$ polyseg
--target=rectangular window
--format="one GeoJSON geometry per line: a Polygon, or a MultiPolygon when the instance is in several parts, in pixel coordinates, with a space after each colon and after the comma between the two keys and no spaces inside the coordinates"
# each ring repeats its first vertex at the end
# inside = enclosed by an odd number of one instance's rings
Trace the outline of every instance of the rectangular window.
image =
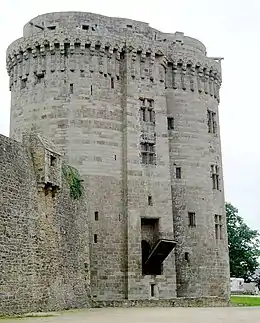
{"type": "Polygon", "coordinates": [[[91,95],[93,95],[93,86],[91,84],[90,91],[91,95]]]}
{"type": "Polygon", "coordinates": [[[219,167],[216,165],[211,165],[211,169],[212,185],[213,189],[220,190],[220,182],[219,167]]]}
{"type": "Polygon", "coordinates": [[[89,25],[82,25],[82,29],[85,30],[89,30],[89,25]]]}
{"type": "Polygon", "coordinates": [[[186,252],[185,251],[184,256],[185,261],[189,262],[189,254],[190,253],[186,252]]]}
{"type": "Polygon", "coordinates": [[[152,99],[148,99],[140,98],[140,120],[146,122],[150,122],[155,123],[155,115],[154,106],[154,102],[152,99]]]}
{"type": "Polygon", "coordinates": [[[55,157],[51,155],[50,158],[50,166],[55,166],[56,164],[56,157],[55,157]]]}
{"type": "Polygon", "coordinates": [[[151,289],[151,297],[154,297],[155,295],[155,284],[152,284],[150,285],[151,289]]]}
{"type": "Polygon", "coordinates": [[[214,218],[215,224],[215,236],[216,240],[222,240],[223,238],[223,231],[222,216],[220,215],[215,214],[214,218]]]}
{"type": "Polygon", "coordinates": [[[207,119],[208,129],[208,133],[211,133],[215,134],[217,133],[217,129],[216,114],[215,112],[208,110],[207,111],[207,119]]]}
{"type": "Polygon", "coordinates": [[[111,88],[114,89],[114,79],[115,78],[111,77],[111,88]]]}
{"type": "Polygon", "coordinates": [[[51,30],[55,30],[56,28],[56,26],[48,26],[47,29],[51,30]]]}
{"type": "Polygon", "coordinates": [[[196,227],[196,225],[195,212],[188,212],[188,215],[189,227],[196,227]]]}
{"type": "Polygon", "coordinates": [[[74,88],[73,89],[73,84],[70,84],[70,94],[73,94],[74,88]]]}
{"type": "Polygon", "coordinates": [[[98,221],[99,215],[97,211],[95,211],[95,221],[98,221]]]}
{"type": "Polygon", "coordinates": [[[140,120],[142,121],[146,121],[146,111],[144,107],[141,107],[140,110],[140,120]]]}
{"type": "Polygon", "coordinates": [[[141,146],[141,150],[142,164],[147,164],[154,165],[155,163],[155,144],[153,143],[142,143],[141,146]]]}
{"type": "Polygon", "coordinates": [[[152,200],[152,196],[148,196],[148,205],[151,206],[153,205],[152,200]]]}
{"type": "Polygon", "coordinates": [[[152,109],[148,109],[148,121],[150,122],[154,122],[154,116],[153,118],[154,114],[154,111],[152,109]]]}
{"type": "Polygon", "coordinates": [[[167,120],[168,126],[168,130],[174,130],[174,118],[172,117],[168,117],[167,120]]]}
{"type": "Polygon", "coordinates": [[[181,179],[181,167],[176,167],[176,177],[177,179],[181,179]]]}
{"type": "Polygon", "coordinates": [[[97,234],[94,234],[94,243],[97,243],[97,234]]]}

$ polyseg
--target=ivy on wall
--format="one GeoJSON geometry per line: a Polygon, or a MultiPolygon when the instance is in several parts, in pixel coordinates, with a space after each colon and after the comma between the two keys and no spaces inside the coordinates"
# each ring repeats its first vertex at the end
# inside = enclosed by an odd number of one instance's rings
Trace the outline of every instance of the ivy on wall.
{"type": "Polygon", "coordinates": [[[75,199],[79,199],[82,196],[84,187],[83,189],[82,181],[78,172],[75,168],[68,165],[63,164],[62,167],[62,171],[66,181],[67,181],[68,184],[70,189],[70,194],[71,198],[75,199]]]}

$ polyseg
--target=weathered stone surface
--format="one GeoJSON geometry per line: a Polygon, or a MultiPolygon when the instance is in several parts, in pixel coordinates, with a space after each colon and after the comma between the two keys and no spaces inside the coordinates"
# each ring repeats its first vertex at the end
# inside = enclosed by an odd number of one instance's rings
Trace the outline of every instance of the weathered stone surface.
{"type": "MultiPolygon", "coordinates": [[[[85,217],[87,229],[85,239],[89,234],[89,271],[91,295],[94,301],[103,302],[130,300],[139,301],[152,299],[167,300],[179,297],[219,297],[228,300],[229,292],[229,275],[228,254],[218,114],[219,90],[221,83],[221,70],[220,61],[206,56],[206,48],[200,41],[186,36],[182,33],[166,34],[152,28],[146,23],[119,18],[112,18],[88,13],[65,12],[45,14],[34,18],[24,28],[24,36],[10,45],[7,51],[7,68],[10,78],[11,102],[11,138],[21,142],[24,133],[31,130],[52,140],[60,153],[55,155],[59,161],[63,156],[65,161],[78,169],[84,181],[86,210],[85,217]],[[143,275],[141,241],[152,235],[151,244],[157,237],[177,241],[176,249],[165,259],[161,275],[143,275]],[[195,226],[189,226],[189,212],[195,213],[195,226]],[[158,219],[152,226],[149,221],[141,223],[141,219],[158,219]],[[181,178],[177,178],[176,167],[180,168],[181,178]],[[216,236],[215,227],[222,235],[216,236]],[[213,168],[218,174],[210,173],[213,168]]],[[[57,189],[63,186],[58,177],[53,173],[49,179],[57,189]]],[[[47,180],[45,168],[41,172],[42,186],[47,180]]],[[[69,221],[70,208],[66,208],[63,221],[69,221]]],[[[44,202],[32,195],[38,208],[44,202]]],[[[39,153],[38,158],[42,160],[47,157],[39,153]]]]}
{"type": "MultiPolygon", "coordinates": [[[[0,136],[0,266],[0,314],[18,313],[43,310],[54,310],[84,306],[88,306],[88,297],[90,293],[88,230],[85,203],[84,199],[77,201],[71,199],[69,189],[64,179],[59,191],[53,195],[53,191],[37,185],[37,175],[39,170],[35,167],[41,159],[40,154],[46,152],[45,146],[40,147],[39,138],[31,136],[32,141],[23,146],[12,139],[0,136]],[[34,160],[31,156],[37,156],[34,160]]],[[[53,167],[53,171],[59,173],[62,169],[53,167]]],[[[49,165],[47,160],[44,165],[49,165]]]]}

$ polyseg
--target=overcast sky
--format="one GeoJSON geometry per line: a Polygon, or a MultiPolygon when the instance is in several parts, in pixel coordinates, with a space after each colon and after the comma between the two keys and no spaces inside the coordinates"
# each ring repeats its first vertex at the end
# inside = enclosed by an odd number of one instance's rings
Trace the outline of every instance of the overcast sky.
{"type": "Polygon", "coordinates": [[[0,73],[1,105],[0,134],[9,135],[9,123],[10,93],[8,89],[8,79],[5,67],[5,50],[11,42],[22,36],[22,28],[30,19],[40,14],[56,11],[83,11],[133,19],[148,22],[151,26],[164,32],[182,31],[187,35],[201,40],[207,46],[208,56],[222,56],[226,59],[222,62],[223,74],[223,82],[221,91],[220,120],[223,156],[225,192],[226,199],[239,209],[240,214],[252,228],[260,229],[260,216],[257,201],[260,201],[260,148],[259,144],[260,114],[259,96],[260,88],[260,0],[254,0],[177,0],[95,0],[91,1],[81,0],[45,0],[41,1],[31,0],[0,0],[0,31],[1,35],[0,58],[0,73]]]}

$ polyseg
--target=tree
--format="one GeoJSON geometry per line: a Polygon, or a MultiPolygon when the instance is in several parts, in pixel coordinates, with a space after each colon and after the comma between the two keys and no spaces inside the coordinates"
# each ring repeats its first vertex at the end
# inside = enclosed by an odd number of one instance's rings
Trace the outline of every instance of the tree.
{"type": "Polygon", "coordinates": [[[253,274],[254,274],[255,270],[259,267],[258,258],[260,255],[260,250],[259,231],[250,229],[241,216],[238,215],[238,210],[231,203],[226,203],[227,230],[228,234],[229,253],[230,261],[230,271],[231,277],[241,277],[248,281],[253,274]]]}

